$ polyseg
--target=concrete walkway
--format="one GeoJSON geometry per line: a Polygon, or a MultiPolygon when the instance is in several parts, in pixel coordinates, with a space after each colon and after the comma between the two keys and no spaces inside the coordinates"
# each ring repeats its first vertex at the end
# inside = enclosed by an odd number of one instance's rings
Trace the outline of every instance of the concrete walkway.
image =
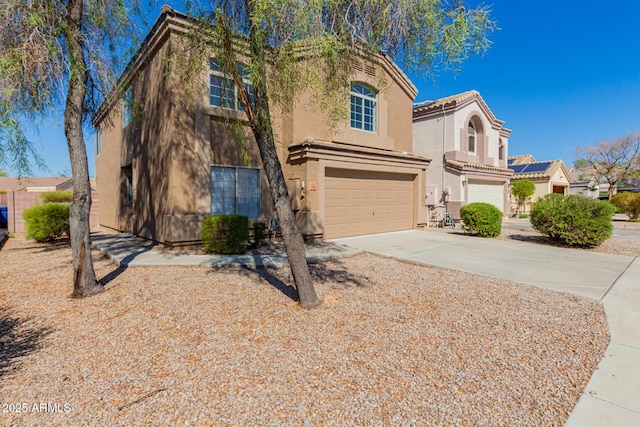
{"type": "MultiPolygon", "coordinates": [[[[252,255],[202,255],[162,254],[148,248],[142,247],[133,240],[135,236],[128,234],[93,234],[91,238],[92,244],[117,264],[124,267],[153,266],[187,266],[220,267],[228,266],[257,268],[264,267],[288,267],[288,260],[286,254],[252,255]]],[[[306,251],[307,261],[311,263],[355,255],[363,251],[337,244],[323,244],[321,245],[308,245],[306,251]]]]}
{"type": "Polygon", "coordinates": [[[476,238],[456,233],[415,230],[338,239],[331,242],[381,255],[426,265],[459,270],[574,294],[602,301],[606,312],[611,336],[611,341],[603,358],[566,423],[566,427],[640,426],[640,335],[640,259],[629,256],[614,255],[521,242],[476,238]]]}

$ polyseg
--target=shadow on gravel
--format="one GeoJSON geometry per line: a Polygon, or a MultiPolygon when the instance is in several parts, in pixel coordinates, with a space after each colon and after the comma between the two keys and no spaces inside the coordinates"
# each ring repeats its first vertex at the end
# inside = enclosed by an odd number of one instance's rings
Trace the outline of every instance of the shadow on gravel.
{"type": "Polygon", "coordinates": [[[258,267],[244,267],[246,270],[255,274],[264,280],[282,293],[289,298],[295,301],[299,301],[299,296],[297,291],[295,287],[288,285],[280,278],[273,274],[271,270],[266,268],[258,267]]]}
{"type": "Polygon", "coordinates": [[[314,281],[317,282],[330,284],[331,283],[345,287],[351,286],[362,287],[367,287],[367,284],[363,282],[363,278],[354,275],[350,273],[343,263],[338,260],[333,260],[332,262],[326,263],[319,263],[310,265],[310,272],[314,281]]]}
{"type": "Polygon", "coordinates": [[[112,281],[118,277],[122,274],[127,270],[127,266],[118,266],[118,267],[98,280],[98,282],[104,286],[105,286],[112,281]]]}
{"type": "Polygon", "coordinates": [[[41,348],[41,340],[54,331],[52,329],[35,327],[28,325],[32,319],[28,318],[23,319],[12,316],[8,308],[4,307],[0,307],[0,378],[18,370],[21,365],[20,358],[35,352],[41,348]]]}
{"type": "MultiPolygon", "coordinates": [[[[312,280],[314,284],[319,283],[343,287],[355,286],[360,287],[368,287],[363,278],[351,274],[345,266],[337,260],[327,262],[313,263],[308,264],[312,280]]],[[[293,279],[289,267],[279,269],[259,267],[244,267],[243,269],[258,276],[286,296],[294,301],[299,301],[299,295],[293,283],[293,279]]]]}

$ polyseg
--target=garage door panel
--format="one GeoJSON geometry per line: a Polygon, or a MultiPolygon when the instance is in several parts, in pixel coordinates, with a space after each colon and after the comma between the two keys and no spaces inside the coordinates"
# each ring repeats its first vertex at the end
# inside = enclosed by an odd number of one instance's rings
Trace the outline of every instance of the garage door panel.
{"type": "Polygon", "coordinates": [[[325,182],[325,238],[332,238],[409,229],[413,227],[413,187],[414,175],[403,174],[333,169],[326,169],[325,182]]]}
{"type": "Polygon", "coordinates": [[[504,197],[503,184],[499,183],[482,181],[470,181],[468,185],[468,203],[482,202],[491,204],[497,207],[500,211],[504,212],[504,197]]]}

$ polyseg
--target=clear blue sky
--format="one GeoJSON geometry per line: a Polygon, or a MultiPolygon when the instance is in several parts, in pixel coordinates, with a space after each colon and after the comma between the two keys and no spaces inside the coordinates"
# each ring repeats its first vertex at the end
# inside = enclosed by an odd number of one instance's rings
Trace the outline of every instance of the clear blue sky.
{"type": "MultiPolygon", "coordinates": [[[[639,1],[615,2],[541,0],[537,1],[497,0],[485,2],[491,5],[500,30],[490,35],[494,45],[484,56],[471,58],[457,76],[442,71],[436,80],[408,73],[419,91],[416,101],[440,98],[473,89],[478,90],[495,115],[512,131],[509,148],[509,155],[531,153],[538,160],[563,159],[567,164],[574,161],[574,148],[640,130],[640,31],[638,24],[640,5],[639,1]]],[[[70,172],[67,148],[61,124],[53,123],[41,128],[40,135],[34,137],[36,146],[47,162],[50,171],[37,172],[37,176],[70,172]]],[[[91,175],[95,175],[93,135],[86,135],[91,175]]],[[[149,19],[152,23],[160,12],[159,6],[149,19]]]]}

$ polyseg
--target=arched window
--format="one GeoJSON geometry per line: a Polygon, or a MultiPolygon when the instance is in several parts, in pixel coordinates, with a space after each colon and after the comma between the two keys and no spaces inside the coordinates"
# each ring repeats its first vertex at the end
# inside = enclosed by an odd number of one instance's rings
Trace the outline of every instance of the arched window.
{"type": "Polygon", "coordinates": [[[351,128],[363,130],[371,132],[376,132],[377,100],[377,94],[370,88],[359,83],[352,83],[351,88],[350,116],[351,128]]]}
{"type": "Polygon", "coordinates": [[[475,126],[472,121],[469,121],[467,133],[468,141],[468,150],[471,154],[476,152],[476,137],[477,135],[475,126]]]}

